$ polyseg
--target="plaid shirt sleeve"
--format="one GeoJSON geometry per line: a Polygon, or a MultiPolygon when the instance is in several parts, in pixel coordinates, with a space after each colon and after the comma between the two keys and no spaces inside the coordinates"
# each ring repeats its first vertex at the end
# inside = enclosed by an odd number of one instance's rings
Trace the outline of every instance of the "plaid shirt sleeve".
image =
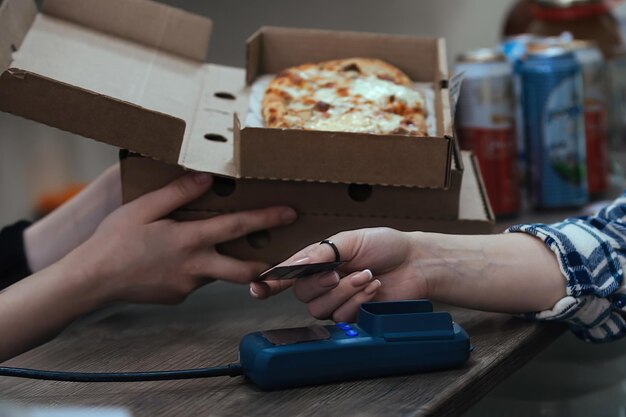
{"type": "Polygon", "coordinates": [[[519,225],[509,228],[506,232],[523,232],[539,238],[556,254],[560,268],[566,280],[566,296],[557,302],[551,310],[525,314],[525,318],[549,321],[562,321],[568,323],[572,331],[581,339],[592,342],[603,342],[615,340],[626,335],[626,286],[624,282],[623,267],[626,263],[626,193],[604,208],[595,215],[568,219],[552,225],[539,224],[519,225]]]}

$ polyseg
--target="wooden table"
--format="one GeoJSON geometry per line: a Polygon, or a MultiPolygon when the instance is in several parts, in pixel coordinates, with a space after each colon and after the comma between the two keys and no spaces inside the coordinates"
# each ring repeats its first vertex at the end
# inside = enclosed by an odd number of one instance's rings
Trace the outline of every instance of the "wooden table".
{"type": "MultiPolygon", "coordinates": [[[[449,307],[454,319],[468,331],[475,349],[467,365],[460,369],[413,375],[350,382],[272,392],[261,392],[241,377],[162,382],[85,384],[0,378],[0,397],[5,400],[44,405],[91,405],[128,407],[135,416],[211,416],[219,417],[242,416],[444,416],[459,415],[505,378],[561,335],[564,328],[560,326],[527,322],[506,315],[485,313],[449,307]]],[[[52,342],[9,361],[6,365],[61,370],[102,371],[175,369],[210,366],[236,362],[238,342],[245,333],[263,329],[307,325],[313,322],[302,305],[287,292],[269,301],[257,301],[248,297],[247,288],[216,282],[206,287],[178,306],[122,306],[99,312],[78,322],[52,342]]]]}

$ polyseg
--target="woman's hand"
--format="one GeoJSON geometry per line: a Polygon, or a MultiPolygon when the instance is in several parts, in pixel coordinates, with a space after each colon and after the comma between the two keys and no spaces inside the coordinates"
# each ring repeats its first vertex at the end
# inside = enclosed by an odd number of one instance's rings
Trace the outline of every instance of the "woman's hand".
{"type": "Polygon", "coordinates": [[[295,220],[297,214],[289,207],[278,207],[221,215],[205,220],[179,222],[163,218],[179,207],[200,197],[211,185],[211,175],[198,173],[184,176],[161,189],[143,196],[121,207],[106,218],[88,240],[62,262],[79,269],[102,297],[102,301],[123,301],[143,303],[165,303],[180,302],[195,289],[215,279],[246,284],[267,267],[264,263],[239,260],[219,254],[215,248],[216,244],[232,240],[252,232],[288,224],[295,220]]]}
{"type": "MultiPolygon", "coordinates": [[[[360,304],[371,300],[384,301],[424,298],[474,309],[511,313],[535,312],[552,308],[558,300],[565,296],[565,281],[555,256],[542,241],[526,234],[480,235],[469,236],[414,232],[409,233],[383,228],[344,232],[329,238],[337,247],[344,262],[335,272],[287,281],[252,282],[250,290],[253,297],[263,299],[275,294],[292,285],[296,297],[307,304],[309,312],[316,318],[324,319],[331,318],[336,321],[354,321],[360,304]]],[[[316,243],[295,254],[281,265],[303,264],[334,261],[335,256],[331,246],[316,243]]]]}
{"type": "MultiPolygon", "coordinates": [[[[294,280],[255,282],[251,284],[251,294],[257,298],[266,298],[279,292],[292,285],[295,296],[301,301],[307,303],[310,314],[317,318],[324,319],[331,318],[336,321],[354,321],[359,305],[370,300],[396,300],[428,297],[428,284],[427,277],[421,273],[418,260],[421,251],[418,240],[411,234],[387,228],[375,228],[340,233],[329,238],[338,248],[342,260],[346,262],[339,267],[337,271],[294,280]]],[[[315,243],[295,254],[281,265],[303,264],[334,261],[335,255],[330,245],[315,243]]]]}
{"type": "MultiPolygon", "coordinates": [[[[212,177],[207,174],[189,174],[116,210],[106,218],[86,241],[64,258],[0,292],[0,335],[11,335],[0,339],[0,361],[9,358],[49,339],[77,317],[110,302],[121,301],[144,303],[178,303],[195,289],[213,279],[220,279],[245,284],[268,266],[261,263],[239,260],[218,254],[214,244],[234,239],[254,231],[288,224],[295,220],[297,214],[289,207],[278,207],[222,215],[206,220],[178,222],[164,218],[179,207],[196,199],[209,189],[212,177]]],[[[63,235],[45,236],[52,242],[57,238],[63,243],[63,235]]]]}

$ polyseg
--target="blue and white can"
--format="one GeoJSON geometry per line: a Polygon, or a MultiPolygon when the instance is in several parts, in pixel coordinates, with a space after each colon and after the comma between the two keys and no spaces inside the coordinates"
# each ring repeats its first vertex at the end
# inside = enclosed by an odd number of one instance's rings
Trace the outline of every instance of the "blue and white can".
{"type": "Polygon", "coordinates": [[[535,208],[555,208],[579,206],[585,204],[588,200],[583,102],[583,84],[581,66],[572,52],[557,46],[549,46],[535,51],[528,51],[525,57],[516,63],[521,89],[521,103],[528,162],[528,183],[531,201],[535,208]]]}

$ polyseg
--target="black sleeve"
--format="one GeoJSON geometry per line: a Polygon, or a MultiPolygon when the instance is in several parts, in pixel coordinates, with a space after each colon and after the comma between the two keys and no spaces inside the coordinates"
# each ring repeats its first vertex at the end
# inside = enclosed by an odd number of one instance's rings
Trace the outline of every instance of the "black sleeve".
{"type": "Polygon", "coordinates": [[[31,223],[27,221],[21,221],[0,230],[0,290],[9,286],[32,273],[29,268],[25,252],[23,236],[24,231],[31,223]]]}

